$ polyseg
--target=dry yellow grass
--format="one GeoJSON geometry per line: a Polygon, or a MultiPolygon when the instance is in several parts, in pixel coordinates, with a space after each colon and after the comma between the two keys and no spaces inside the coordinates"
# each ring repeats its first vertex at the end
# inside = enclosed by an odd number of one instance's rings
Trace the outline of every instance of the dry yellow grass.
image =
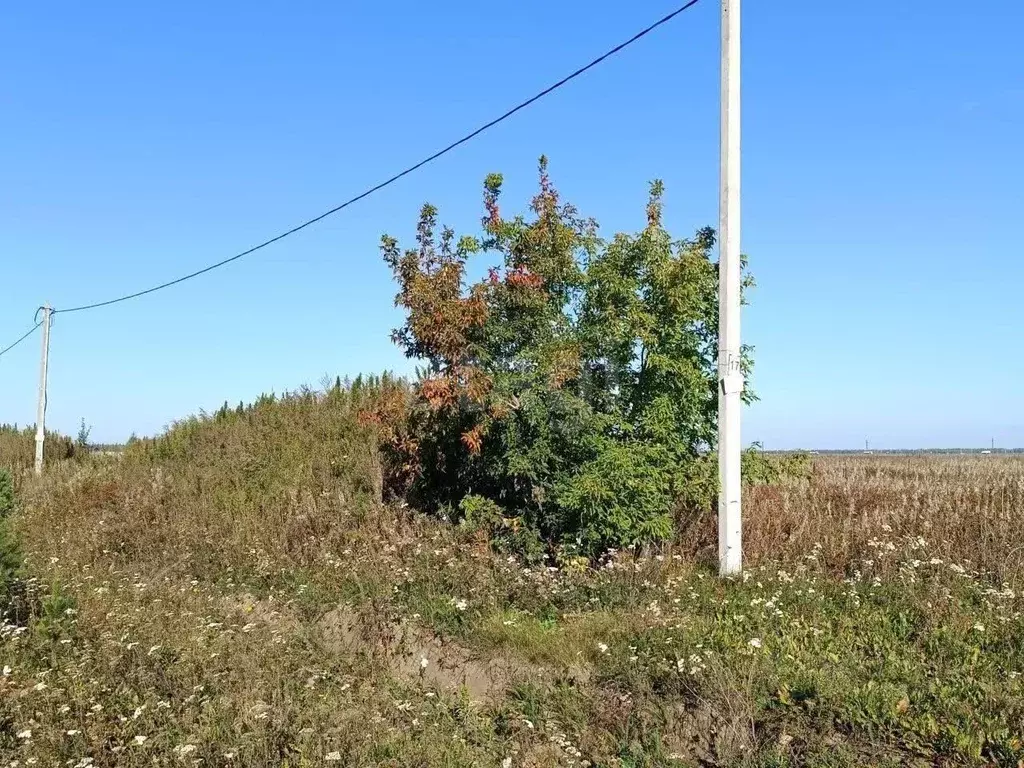
{"type": "Polygon", "coordinates": [[[1024,455],[923,455],[816,456],[811,480],[792,480],[748,490],[745,525],[745,548],[749,562],[799,559],[819,546],[823,557],[835,569],[848,570],[855,561],[871,557],[873,541],[921,537],[927,541],[929,555],[960,563],[970,563],[975,569],[992,573],[996,580],[1018,584],[1024,572],[1024,545],[1020,533],[1024,518],[1024,455]]]}
{"type": "MultiPolygon", "coordinates": [[[[776,483],[745,488],[744,504],[744,560],[750,566],[771,562],[799,562],[815,550],[835,575],[848,575],[864,558],[870,559],[881,541],[925,540],[930,557],[936,557],[987,573],[993,581],[1020,585],[1024,576],[1024,542],[1019,533],[1024,522],[1024,454],[965,455],[947,454],[865,455],[838,455],[815,456],[809,478],[783,478],[776,483]]],[[[710,514],[681,532],[676,551],[711,565],[717,552],[715,519],[710,514]]]]}
{"type": "MultiPolygon", "coordinates": [[[[33,467],[35,452],[35,430],[31,427],[18,428],[12,425],[0,424],[0,468],[10,471],[18,484],[23,473],[33,467]]],[[[48,466],[53,466],[62,462],[75,458],[76,454],[80,457],[87,452],[77,448],[75,443],[70,437],[47,431],[44,447],[45,460],[48,466]]]]}

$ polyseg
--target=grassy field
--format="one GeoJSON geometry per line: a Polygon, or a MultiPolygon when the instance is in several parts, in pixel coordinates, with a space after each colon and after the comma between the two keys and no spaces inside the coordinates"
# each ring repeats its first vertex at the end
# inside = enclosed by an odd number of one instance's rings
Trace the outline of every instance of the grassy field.
{"type": "Polygon", "coordinates": [[[673,545],[645,554],[614,552],[596,564],[572,560],[531,567],[493,551],[478,534],[380,500],[380,462],[350,393],[337,391],[263,402],[242,414],[181,422],[161,439],[133,444],[121,458],[89,457],[54,465],[41,480],[18,478],[18,505],[1,524],[6,575],[0,599],[8,605],[0,633],[0,765],[57,766],[690,766],[1019,765],[1024,758],[1024,623],[1021,612],[1024,456],[816,456],[811,477],[746,489],[746,574],[730,583],[714,578],[714,517],[689,521],[673,545]]]}

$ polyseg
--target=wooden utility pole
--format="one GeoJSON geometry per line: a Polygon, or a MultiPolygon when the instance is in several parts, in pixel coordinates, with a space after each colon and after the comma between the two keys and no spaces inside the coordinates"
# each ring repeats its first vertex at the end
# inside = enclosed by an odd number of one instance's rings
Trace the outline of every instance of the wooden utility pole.
{"type": "Polygon", "coordinates": [[[721,89],[720,200],[718,422],[719,482],[719,569],[722,576],[736,575],[742,571],[741,452],[741,432],[740,425],[744,380],[741,362],[740,314],[741,308],[740,221],[740,117],[740,0],[721,0],[721,89]]]}
{"type": "Polygon", "coordinates": [[[47,398],[48,352],[52,309],[48,304],[40,308],[43,313],[42,328],[42,344],[40,378],[37,412],[35,450],[35,475],[42,474],[45,437],[45,417],[47,398]]]}

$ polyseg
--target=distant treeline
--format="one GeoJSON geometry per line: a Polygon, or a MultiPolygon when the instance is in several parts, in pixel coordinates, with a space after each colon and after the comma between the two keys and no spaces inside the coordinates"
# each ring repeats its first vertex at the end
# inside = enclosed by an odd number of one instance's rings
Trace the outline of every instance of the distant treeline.
{"type": "Polygon", "coordinates": [[[887,455],[971,455],[994,454],[1024,454],[1024,448],[926,448],[922,449],[817,449],[772,450],[764,451],[768,453],[786,454],[799,453],[809,453],[813,455],[862,455],[866,454],[887,455]]]}
{"type": "Polygon", "coordinates": [[[123,451],[125,447],[125,443],[90,443],[88,447],[91,452],[98,452],[103,453],[107,452],[116,453],[123,451]]]}

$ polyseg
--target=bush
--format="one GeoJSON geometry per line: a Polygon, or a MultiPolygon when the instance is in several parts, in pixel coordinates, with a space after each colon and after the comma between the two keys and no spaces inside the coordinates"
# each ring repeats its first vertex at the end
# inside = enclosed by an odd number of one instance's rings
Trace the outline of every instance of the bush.
{"type": "Polygon", "coordinates": [[[613,444],[567,479],[558,496],[558,501],[567,514],[575,518],[574,528],[578,531],[579,542],[586,551],[608,542],[629,546],[670,538],[672,530],[671,510],[673,501],[669,479],[671,475],[671,456],[659,447],[637,442],[626,444],[613,444]]]}
{"type": "Polygon", "coordinates": [[[478,495],[468,495],[460,501],[459,510],[462,516],[461,526],[466,530],[483,534],[496,550],[503,553],[519,555],[526,563],[538,563],[543,560],[545,552],[544,544],[535,530],[525,525],[521,517],[508,518],[504,516],[502,508],[494,501],[478,495]]]}
{"type": "Polygon", "coordinates": [[[22,556],[13,533],[10,528],[9,517],[14,507],[14,485],[10,472],[0,468],[0,616],[3,616],[16,592],[17,578],[21,566],[22,556]]]}
{"type": "Polygon", "coordinates": [[[751,485],[769,485],[777,483],[785,478],[809,478],[811,473],[810,455],[805,452],[797,452],[773,455],[765,453],[760,444],[756,443],[745,451],[742,457],[742,471],[743,483],[751,485]]]}
{"type": "Polygon", "coordinates": [[[407,356],[426,362],[408,401],[403,430],[383,435],[403,461],[412,501],[427,510],[459,509],[477,515],[485,508],[475,497],[491,502],[487,514],[519,520],[553,544],[572,543],[590,554],[607,547],[634,546],[670,537],[674,512],[710,507],[715,493],[706,458],[715,443],[717,410],[717,266],[710,258],[715,239],[713,229],[700,229],[692,239],[674,240],[662,226],[661,182],[651,184],[646,227],[635,235],[621,234],[601,241],[596,224],[560,200],[541,158],[539,191],[531,203],[531,217],[504,218],[498,209],[502,178],[494,173],[485,179],[483,231],[479,237],[457,237],[452,229],[438,229],[436,208],[426,204],[421,211],[416,248],[402,251],[394,237],[382,238],[382,253],[400,288],[395,302],[406,310],[406,323],[392,335],[407,356]],[[465,288],[466,262],[475,253],[495,254],[501,262],[483,279],[465,288]]]}
{"type": "Polygon", "coordinates": [[[4,468],[0,468],[0,520],[10,514],[14,507],[14,486],[13,479],[10,472],[4,468]]]}
{"type": "Polygon", "coordinates": [[[3,594],[2,590],[11,583],[19,571],[21,562],[21,555],[19,546],[11,529],[9,521],[5,519],[0,519],[0,594],[3,594]]]}

